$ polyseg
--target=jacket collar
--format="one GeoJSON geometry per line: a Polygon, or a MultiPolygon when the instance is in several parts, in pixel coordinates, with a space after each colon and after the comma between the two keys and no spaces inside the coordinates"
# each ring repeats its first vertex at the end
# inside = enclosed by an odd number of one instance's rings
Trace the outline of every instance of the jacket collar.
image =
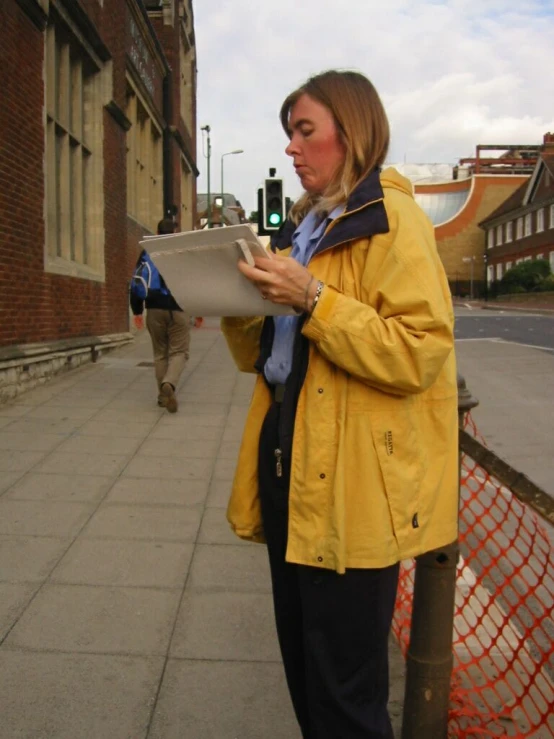
{"type": "MultiPolygon", "coordinates": [[[[389,226],[384,204],[384,195],[379,176],[381,170],[377,169],[372,172],[357,186],[348,199],[344,213],[335,221],[335,225],[327,231],[319,243],[314,255],[333,247],[359,238],[368,238],[374,235],[389,232],[389,226]]],[[[291,245],[292,236],[296,228],[293,222],[287,219],[276,236],[271,238],[271,247],[274,251],[287,248],[291,245]]],[[[333,222],[329,219],[326,228],[333,222]]]]}

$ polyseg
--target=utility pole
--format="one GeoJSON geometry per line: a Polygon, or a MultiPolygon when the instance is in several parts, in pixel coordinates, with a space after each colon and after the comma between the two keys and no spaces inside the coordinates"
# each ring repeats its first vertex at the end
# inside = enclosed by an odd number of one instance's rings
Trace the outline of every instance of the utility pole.
{"type": "Polygon", "coordinates": [[[211,129],[209,125],[206,125],[200,128],[202,131],[206,131],[207,135],[207,154],[205,155],[207,159],[207,225],[208,229],[212,228],[212,212],[211,203],[210,180],[210,168],[211,148],[210,133],[211,129]]]}
{"type": "Polygon", "coordinates": [[[471,256],[469,257],[463,257],[462,260],[465,263],[470,263],[470,299],[473,299],[474,295],[474,268],[475,256],[471,256]]]}
{"type": "Polygon", "coordinates": [[[224,156],[239,154],[244,153],[244,150],[240,149],[232,150],[221,155],[221,206],[220,225],[223,226],[224,224],[223,216],[224,200],[224,156]]]}

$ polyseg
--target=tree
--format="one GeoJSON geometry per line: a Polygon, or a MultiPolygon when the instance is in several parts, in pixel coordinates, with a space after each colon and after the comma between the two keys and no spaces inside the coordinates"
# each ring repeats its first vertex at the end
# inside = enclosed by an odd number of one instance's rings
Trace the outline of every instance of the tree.
{"type": "Polygon", "coordinates": [[[502,278],[498,286],[498,292],[503,293],[508,293],[537,290],[543,281],[548,278],[551,272],[549,262],[544,259],[526,261],[516,265],[507,272],[502,278]]]}
{"type": "Polygon", "coordinates": [[[258,219],[258,211],[251,211],[249,218],[249,221],[253,223],[257,223],[258,219]]]}

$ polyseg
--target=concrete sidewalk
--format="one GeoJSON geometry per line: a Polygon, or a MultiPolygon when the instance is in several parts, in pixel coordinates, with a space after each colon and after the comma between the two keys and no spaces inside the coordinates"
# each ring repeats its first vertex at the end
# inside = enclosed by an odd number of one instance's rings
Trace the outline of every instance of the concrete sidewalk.
{"type": "MultiPolygon", "coordinates": [[[[180,410],[174,416],[157,407],[150,346],[145,331],[134,344],[24,395],[15,404],[0,406],[0,739],[30,738],[57,739],[300,739],[289,701],[275,635],[266,547],[241,542],[228,530],[225,509],[254,378],[236,372],[215,319],[193,332],[191,356],[179,390],[180,410]]],[[[399,737],[405,666],[396,646],[391,645],[391,714],[399,737]]]]}
{"type": "Polygon", "coordinates": [[[554,415],[554,353],[516,343],[491,340],[469,340],[457,341],[456,350],[458,369],[465,379],[469,390],[479,402],[479,406],[472,411],[472,417],[490,449],[517,469],[525,474],[554,498],[554,442],[552,430],[552,419],[554,415]]]}

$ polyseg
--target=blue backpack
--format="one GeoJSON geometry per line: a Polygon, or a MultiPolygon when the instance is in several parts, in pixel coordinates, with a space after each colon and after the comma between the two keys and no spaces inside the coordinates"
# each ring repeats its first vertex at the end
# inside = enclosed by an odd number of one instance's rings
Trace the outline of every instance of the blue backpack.
{"type": "Polygon", "coordinates": [[[169,292],[162,277],[146,251],[143,251],[132,278],[130,288],[133,295],[140,300],[144,301],[151,292],[157,292],[169,296],[169,292]]]}

